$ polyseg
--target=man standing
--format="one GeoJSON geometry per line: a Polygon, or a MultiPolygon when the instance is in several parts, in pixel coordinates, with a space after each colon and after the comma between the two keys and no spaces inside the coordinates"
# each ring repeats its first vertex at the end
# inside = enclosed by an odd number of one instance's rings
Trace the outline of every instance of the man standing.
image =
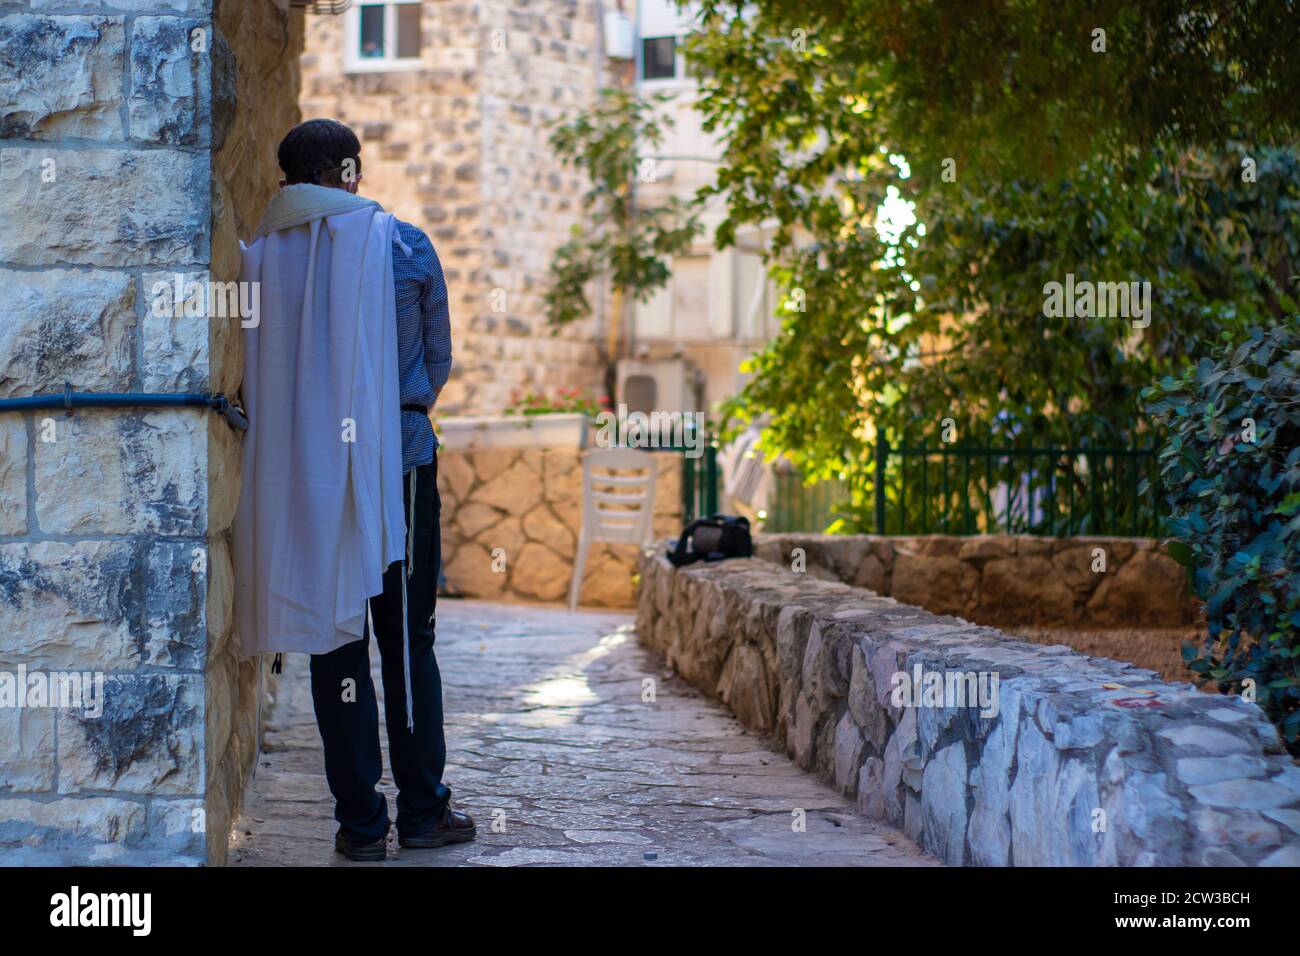
{"type": "Polygon", "coordinates": [[[370,674],[369,637],[373,630],[380,651],[390,758],[398,793],[396,825],[402,848],[430,848],[474,839],[474,820],[450,806],[450,791],[442,781],[445,759],[441,680],[434,652],[434,617],[440,549],[436,438],[428,415],[452,367],[447,292],[438,259],[425,233],[356,194],[361,180],[360,143],[352,130],[337,121],[318,119],[300,124],[286,135],[277,152],[284,178],[245,254],[242,280],[259,284],[261,323],[246,331],[244,401],[250,418],[235,535],[240,636],[248,653],[304,651],[311,655],[312,694],[339,826],[334,848],[350,860],[384,860],[390,821],[386,799],[375,789],[382,773],[377,700],[370,674]]]}

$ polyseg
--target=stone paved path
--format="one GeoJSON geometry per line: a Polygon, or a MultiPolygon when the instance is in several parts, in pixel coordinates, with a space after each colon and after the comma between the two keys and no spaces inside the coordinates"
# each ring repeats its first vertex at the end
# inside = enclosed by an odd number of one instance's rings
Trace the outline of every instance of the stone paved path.
{"type": "MultiPolygon", "coordinates": [[[[331,851],[335,827],[312,710],[305,657],[290,655],[254,782],[231,841],[231,865],[511,866],[518,865],[938,865],[899,832],[861,817],[852,804],[741,727],[722,707],[662,670],[662,661],[637,645],[629,615],[448,600],[439,603],[437,648],[444,680],[449,758],[447,778],[459,805],[477,818],[480,838],[474,843],[437,850],[401,851],[392,833],[387,864],[348,864],[331,851]],[[796,809],[806,813],[806,831],[796,833],[791,823],[796,809]],[[654,678],[655,701],[642,701],[645,678],[654,678]]],[[[388,772],[382,781],[393,813],[396,798],[388,772]]]]}

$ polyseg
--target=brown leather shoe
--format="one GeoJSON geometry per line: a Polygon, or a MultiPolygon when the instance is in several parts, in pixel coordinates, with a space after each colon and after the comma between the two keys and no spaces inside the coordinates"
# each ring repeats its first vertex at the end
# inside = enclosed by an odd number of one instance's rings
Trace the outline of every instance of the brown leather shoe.
{"type": "Polygon", "coordinates": [[[399,836],[399,845],[404,848],[437,848],[450,844],[470,842],[476,838],[476,826],[474,820],[467,813],[454,809],[449,805],[438,823],[423,833],[407,836],[399,836]]]}

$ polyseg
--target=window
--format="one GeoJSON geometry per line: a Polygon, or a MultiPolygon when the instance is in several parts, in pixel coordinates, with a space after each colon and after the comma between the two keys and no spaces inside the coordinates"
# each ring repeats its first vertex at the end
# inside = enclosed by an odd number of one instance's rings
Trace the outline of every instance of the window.
{"type": "MultiPolygon", "coordinates": [[[[694,0],[636,0],[634,6],[637,66],[636,77],[638,83],[666,91],[687,90],[692,86],[685,56],[685,38],[698,28],[700,22],[701,4],[694,0]]],[[[749,7],[753,4],[736,4],[737,7],[749,7]]],[[[621,2],[616,6],[623,7],[628,5],[621,2]]]]}
{"type": "Polygon", "coordinates": [[[383,2],[359,3],[348,10],[345,31],[345,68],[351,72],[412,69],[421,66],[421,0],[387,0],[383,2]]]}
{"type": "Polygon", "coordinates": [[[421,6],[417,3],[395,4],[396,18],[396,56],[400,59],[419,58],[421,50],[421,41],[420,26],[421,6]]]}
{"type": "Polygon", "coordinates": [[[384,22],[386,18],[386,9],[384,4],[373,4],[360,7],[360,57],[368,59],[382,59],[385,53],[384,34],[384,22]]]}
{"type": "Polygon", "coordinates": [[[641,79],[646,80],[670,80],[678,77],[677,64],[677,44],[675,36],[644,38],[642,42],[642,64],[641,79]]]}

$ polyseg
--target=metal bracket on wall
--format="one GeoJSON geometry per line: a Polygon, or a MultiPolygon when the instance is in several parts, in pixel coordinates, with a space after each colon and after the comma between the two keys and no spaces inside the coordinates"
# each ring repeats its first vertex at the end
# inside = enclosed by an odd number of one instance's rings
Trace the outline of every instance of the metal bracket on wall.
{"type": "Polygon", "coordinates": [[[206,407],[220,415],[234,428],[241,431],[248,428],[248,419],[243,410],[231,403],[224,395],[201,393],[97,393],[73,391],[71,384],[66,383],[63,392],[44,395],[0,399],[0,411],[51,410],[63,409],[69,417],[75,408],[178,407],[206,407]]]}

